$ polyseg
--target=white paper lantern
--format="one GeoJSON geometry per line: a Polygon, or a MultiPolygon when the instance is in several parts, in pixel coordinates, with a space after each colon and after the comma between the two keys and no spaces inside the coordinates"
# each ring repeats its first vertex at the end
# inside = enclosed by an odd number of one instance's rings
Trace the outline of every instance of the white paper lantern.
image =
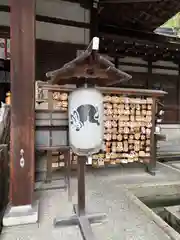
{"type": "Polygon", "coordinates": [[[93,88],[79,88],[70,94],[68,106],[69,110],[69,137],[70,145],[74,153],[78,155],[90,155],[99,152],[100,149],[102,149],[103,141],[104,122],[103,119],[103,97],[100,92],[93,88]]]}

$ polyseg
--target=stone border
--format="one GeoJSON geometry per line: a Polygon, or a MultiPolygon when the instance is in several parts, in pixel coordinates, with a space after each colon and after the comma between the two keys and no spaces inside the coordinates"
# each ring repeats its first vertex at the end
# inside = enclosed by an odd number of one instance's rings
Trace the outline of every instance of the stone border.
{"type": "Polygon", "coordinates": [[[131,191],[141,188],[155,187],[172,186],[180,186],[180,180],[171,180],[173,181],[160,182],[148,183],[144,183],[136,184],[138,183],[132,184],[119,184],[119,186],[122,186],[130,191],[131,191]]]}
{"type": "Polygon", "coordinates": [[[179,234],[163,220],[157,215],[149,208],[143,203],[133,194],[129,191],[127,190],[129,189],[124,189],[125,192],[130,201],[131,201],[137,205],[146,215],[149,219],[150,219],[162,229],[171,239],[172,240],[180,240],[180,234],[179,234]]]}
{"type": "MultiPolygon", "coordinates": [[[[173,167],[170,165],[165,164],[161,162],[158,162],[157,164],[162,166],[162,167],[170,169],[172,171],[174,171],[178,173],[179,175],[180,173],[180,169],[173,167]]],[[[172,162],[173,162],[173,161],[172,160],[172,162]]]]}

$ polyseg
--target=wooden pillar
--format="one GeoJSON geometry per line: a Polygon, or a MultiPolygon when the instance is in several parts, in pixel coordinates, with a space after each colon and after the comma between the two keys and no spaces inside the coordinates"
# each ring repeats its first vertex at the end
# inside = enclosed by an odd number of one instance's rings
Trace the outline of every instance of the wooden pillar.
{"type": "Polygon", "coordinates": [[[98,10],[99,0],[93,0],[92,3],[91,9],[90,20],[90,42],[93,38],[94,37],[98,37],[98,10]]]}
{"type": "Polygon", "coordinates": [[[152,89],[152,84],[153,86],[152,79],[152,60],[148,60],[148,73],[147,80],[147,84],[146,88],[151,89],[152,89]]]}
{"type": "Polygon", "coordinates": [[[11,21],[10,20],[11,38],[11,90],[12,94],[11,103],[11,133],[10,156],[10,198],[12,206],[28,205],[32,203],[32,197],[34,186],[34,112],[35,108],[34,99],[35,64],[35,0],[11,0],[10,3],[11,11],[10,15],[11,21]]]}
{"type": "Polygon", "coordinates": [[[117,57],[114,58],[114,63],[116,68],[119,68],[119,58],[117,57]]]}

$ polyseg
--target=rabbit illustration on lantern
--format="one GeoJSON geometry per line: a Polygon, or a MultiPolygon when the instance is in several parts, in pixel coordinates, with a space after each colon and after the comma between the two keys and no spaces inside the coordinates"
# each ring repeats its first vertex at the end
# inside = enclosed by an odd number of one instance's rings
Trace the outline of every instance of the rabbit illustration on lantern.
{"type": "Polygon", "coordinates": [[[80,106],[75,110],[71,113],[71,124],[75,126],[76,130],[77,131],[78,131],[83,127],[85,122],[88,121],[91,123],[97,123],[95,124],[100,125],[99,120],[99,115],[98,108],[93,106],[93,105],[88,104],[86,105],[82,105],[80,106]]]}

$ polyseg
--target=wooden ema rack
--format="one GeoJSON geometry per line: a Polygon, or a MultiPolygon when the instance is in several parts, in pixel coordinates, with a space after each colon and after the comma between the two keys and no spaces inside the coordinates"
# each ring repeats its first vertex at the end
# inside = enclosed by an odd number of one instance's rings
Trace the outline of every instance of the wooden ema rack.
{"type": "MultiPolygon", "coordinates": [[[[140,161],[140,162],[144,163],[150,173],[155,175],[156,160],[154,143],[155,121],[155,117],[157,110],[157,102],[158,98],[166,94],[164,91],[136,89],[112,88],[99,87],[98,89],[101,90],[104,95],[104,142],[105,150],[100,153],[93,156],[93,166],[115,164],[134,162],[140,161]]],[[[38,86],[45,90],[52,92],[52,97],[54,101],[54,108],[57,110],[63,110],[67,111],[68,104],[66,96],[75,88],[66,88],[42,83],[38,86]]],[[[77,156],[73,156],[72,162],[77,162],[77,156]]]]}

